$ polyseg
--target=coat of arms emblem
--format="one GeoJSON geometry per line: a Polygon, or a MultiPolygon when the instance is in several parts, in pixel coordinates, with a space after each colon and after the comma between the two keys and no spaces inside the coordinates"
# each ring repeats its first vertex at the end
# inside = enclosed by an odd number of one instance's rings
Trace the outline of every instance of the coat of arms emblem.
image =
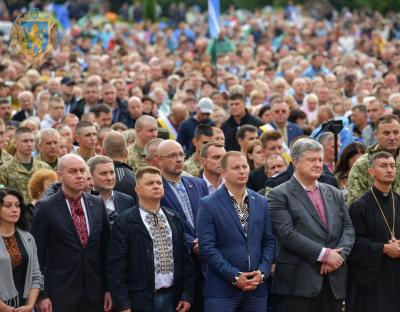
{"type": "Polygon", "coordinates": [[[11,46],[16,56],[18,57],[22,56],[26,62],[30,63],[34,67],[40,66],[43,62],[47,54],[49,54],[55,47],[57,35],[57,23],[53,13],[46,12],[42,12],[34,8],[26,13],[20,13],[14,22],[11,32],[11,46]]]}

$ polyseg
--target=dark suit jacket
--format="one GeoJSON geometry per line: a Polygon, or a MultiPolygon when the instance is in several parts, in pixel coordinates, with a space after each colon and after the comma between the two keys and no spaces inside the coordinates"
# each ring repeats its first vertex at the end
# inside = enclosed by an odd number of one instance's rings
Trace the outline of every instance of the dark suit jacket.
{"type": "Polygon", "coordinates": [[[50,299],[54,304],[63,305],[76,305],[79,301],[85,291],[91,303],[103,302],[105,289],[105,260],[109,236],[109,224],[103,201],[98,197],[85,193],[83,195],[89,222],[90,232],[88,244],[85,249],[81,244],[64,196],[59,189],[55,194],[37,203],[31,230],[37,244],[40,267],[45,279],[45,285],[41,297],[50,299]]]}
{"type": "Polygon", "coordinates": [[[27,118],[27,114],[29,116],[23,108],[22,110],[18,111],[12,118],[12,120],[16,121],[21,122],[27,118]]]}
{"type": "MultiPolygon", "coordinates": [[[[136,206],[120,214],[113,225],[107,261],[107,275],[112,296],[115,310],[120,311],[127,309],[131,309],[136,312],[154,312],[153,305],[154,292],[155,286],[153,244],[152,240],[142,220],[138,206],[136,206]]],[[[184,300],[189,302],[193,302],[194,279],[193,268],[190,255],[184,240],[184,226],[181,219],[172,211],[162,207],[163,211],[166,216],[172,231],[172,235],[174,259],[174,283],[173,288],[175,305],[180,300],[184,300]]]]}
{"type": "Polygon", "coordinates": [[[265,170],[264,166],[261,167],[256,169],[250,172],[249,179],[247,185],[247,187],[256,192],[257,192],[264,187],[266,182],[268,179],[267,175],[265,174],[265,170]]]}
{"type": "Polygon", "coordinates": [[[116,161],[114,161],[114,165],[116,177],[116,184],[114,188],[114,190],[121,192],[134,197],[136,203],[138,201],[137,199],[137,195],[135,191],[135,187],[136,183],[135,176],[133,172],[133,170],[129,165],[124,162],[116,161]]]}
{"type": "MultiPolygon", "coordinates": [[[[74,104],[71,108],[70,112],[74,114],[75,114],[80,120],[85,111],[85,106],[86,104],[84,99],[81,99],[75,103],[74,104]]],[[[95,106],[94,104],[93,108],[95,106]]],[[[100,103],[99,101],[98,103],[100,103]]]]}
{"type": "Polygon", "coordinates": [[[124,211],[136,205],[137,204],[135,198],[133,198],[133,197],[117,191],[113,191],[114,199],[114,203],[116,211],[120,214],[124,211]]]}
{"type": "Polygon", "coordinates": [[[237,124],[233,116],[232,116],[222,124],[221,129],[223,130],[225,137],[225,146],[227,151],[233,150],[240,151],[240,147],[237,141],[236,137],[236,133],[238,128],[243,125],[249,124],[254,126],[258,128],[263,125],[263,122],[258,118],[254,116],[247,112],[245,116],[241,120],[239,124],[237,124]]]}
{"type": "MultiPolygon", "coordinates": [[[[191,250],[192,243],[197,237],[196,230],[187,220],[182,207],[179,201],[176,197],[171,187],[167,181],[163,177],[164,190],[165,194],[161,202],[162,205],[171,209],[178,213],[184,222],[186,235],[186,240],[191,250]]],[[[184,185],[190,201],[193,213],[194,225],[196,225],[197,216],[200,199],[208,195],[208,190],[205,181],[199,178],[195,177],[186,176],[182,176],[181,180],[184,185]]]]}
{"type": "MultiPolygon", "coordinates": [[[[261,270],[268,277],[271,271],[271,267],[275,254],[275,239],[273,235],[270,215],[266,199],[248,188],[249,221],[249,228],[247,238],[244,233],[240,221],[226,187],[225,186],[201,200],[198,214],[197,225],[199,240],[200,255],[208,268],[205,279],[204,297],[234,297],[239,295],[243,292],[231,283],[238,272],[247,272],[261,270]]],[[[263,297],[267,296],[267,286],[264,282],[252,292],[253,296],[263,297]]]]}
{"type": "MultiPolygon", "coordinates": [[[[283,172],[272,178],[270,178],[264,181],[264,187],[271,188],[273,188],[289,180],[290,180],[294,173],[294,168],[292,163],[290,163],[286,171],[283,172]]],[[[338,183],[335,177],[332,173],[330,173],[328,168],[324,164],[323,167],[323,171],[318,181],[324,183],[331,185],[337,188],[339,188],[338,183]]]]}
{"type": "MultiPolygon", "coordinates": [[[[287,132],[288,140],[287,144],[290,145],[291,141],[295,138],[299,136],[304,134],[304,133],[303,129],[296,125],[296,124],[289,122],[287,124],[287,132]]],[[[277,129],[276,125],[272,122],[270,124],[273,128],[277,129]]]]}
{"type": "MultiPolygon", "coordinates": [[[[341,254],[345,261],[350,254],[355,238],[355,234],[342,193],[337,189],[321,182],[319,185],[324,202],[328,227],[324,226],[316,209],[303,188],[296,178],[292,176],[290,180],[270,191],[267,198],[271,213],[274,230],[280,246],[277,254],[272,291],[277,294],[306,297],[314,297],[318,295],[322,288],[324,276],[320,274],[321,263],[317,261],[323,247],[333,248],[343,248],[341,254]]],[[[346,292],[347,264],[327,276],[335,299],[345,298],[346,292]]]]}

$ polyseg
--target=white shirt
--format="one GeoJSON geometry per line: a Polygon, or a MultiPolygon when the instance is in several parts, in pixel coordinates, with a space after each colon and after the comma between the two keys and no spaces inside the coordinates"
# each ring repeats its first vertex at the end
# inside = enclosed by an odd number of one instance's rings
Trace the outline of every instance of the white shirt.
{"type": "MultiPolygon", "coordinates": [[[[86,225],[88,233],[88,237],[90,234],[90,227],[85,204],[83,197],[82,195],[81,199],[81,203],[83,210],[85,218],[86,225]]],[[[72,214],[70,205],[68,201],[68,200],[65,199],[66,202],[70,213],[72,218],[72,214]]]]}
{"type": "Polygon", "coordinates": [[[221,180],[221,182],[217,188],[215,188],[207,178],[204,173],[203,171],[203,179],[205,182],[207,186],[209,193],[210,194],[216,191],[221,188],[224,185],[225,181],[223,177],[221,180]]]}
{"type": "Polygon", "coordinates": [[[108,199],[104,200],[103,198],[103,201],[105,205],[108,210],[115,211],[114,195],[112,190],[111,195],[108,199]]]}
{"type": "MultiPolygon", "coordinates": [[[[157,274],[155,271],[155,289],[157,290],[163,288],[168,288],[172,286],[173,286],[174,275],[173,273],[163,274],[157,274]]],[[[148,231],[150,236],[151,236],[151,232],[149,229],[149,225],[146,221],[146,215],[148,215],[148,212],[144,211],[143,209],[139,209],[142,220],[148,231]]],[[[169,234],[169,238],[172,242],[172,232],[169,224],[167,220],[167,225],[169,234]]],[[[161,209],[159,213],[165,217],[166,218],[164,213],[161,209]]],[[[153,244],[153,255],[156,253],[154,249],[155,244],[153,244]]]]}

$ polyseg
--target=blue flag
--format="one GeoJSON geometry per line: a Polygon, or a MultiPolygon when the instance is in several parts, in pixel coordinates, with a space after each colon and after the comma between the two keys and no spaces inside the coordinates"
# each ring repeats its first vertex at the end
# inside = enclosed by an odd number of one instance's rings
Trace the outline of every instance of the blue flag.
{"type": "Polygon", "coordinates": [[[220,20],[220,1],[218,0],[208,0],[208,13],[209,31],[212,38],[218,38],[220,31],[219,18],[220,20]]]}

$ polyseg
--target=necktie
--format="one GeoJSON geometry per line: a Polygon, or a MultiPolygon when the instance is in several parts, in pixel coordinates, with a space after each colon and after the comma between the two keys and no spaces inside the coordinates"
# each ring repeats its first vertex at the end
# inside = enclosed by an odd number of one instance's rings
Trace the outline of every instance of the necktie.
{"type": "Polygon", "coordinates": [[[64,194],[66,199],[67,199],[70,206],[72,219],[79,237],[81,243],[84,248],[87,246],[88,238],[88,233],[85,216],[84,213],[81,201],[81,197],[80,197],[76,199],[72,197],[65,194],[64,194]]]}

